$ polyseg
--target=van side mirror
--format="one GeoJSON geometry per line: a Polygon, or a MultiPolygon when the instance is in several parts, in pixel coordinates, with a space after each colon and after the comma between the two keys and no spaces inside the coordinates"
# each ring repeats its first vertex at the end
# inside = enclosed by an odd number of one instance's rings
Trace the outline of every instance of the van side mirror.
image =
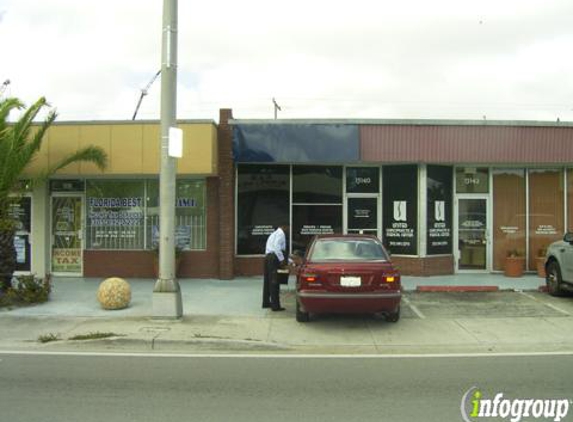
{"type": "Polygon", "coordinates": [[[563,240],[568,243],[573,244],[573,232],[567,232],[564,236],[563,240]]]}

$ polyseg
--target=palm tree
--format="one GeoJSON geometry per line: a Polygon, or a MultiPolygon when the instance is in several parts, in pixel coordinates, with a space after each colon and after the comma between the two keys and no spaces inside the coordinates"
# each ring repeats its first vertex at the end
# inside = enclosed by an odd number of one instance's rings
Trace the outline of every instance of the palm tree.
{"type": "MultiPolygon", "coordinates": [[[[11,206],[20,200],[21,188],[21,180],[26,167],[32,162],[42,145],[43,138],[46,132],[58,116],[54,110],[50,110],[44,120],[38,124],[33,124],[36,117],[49,105],[43,96],[27,109],[21,101],[15,98],[8,98],[0,101],[0,289],[4,290],[11,286],[12,277],[16,267],[16,251],[14,247],[15,222],[10,213],[11,206]],[[10,112],[24,110],[15,122],[8,122],[10,112]]],[[[65,157],[55,164],[34,177],[33,182],[44,180],[54,173],[70,164],[81,161],[94,163],[99,168],[103,170],[107,164],[107,153],[98,147],[89,146],[65,157]]]]}

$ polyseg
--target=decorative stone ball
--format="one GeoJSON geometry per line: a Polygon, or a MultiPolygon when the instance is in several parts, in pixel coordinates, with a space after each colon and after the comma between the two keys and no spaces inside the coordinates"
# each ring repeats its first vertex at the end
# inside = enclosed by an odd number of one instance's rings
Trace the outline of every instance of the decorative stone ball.
{"type": "Polygon", "coordinates": [[[104,309],[111,310],[122,309],[129,306],[131,298],[131,289],[129,283],[121,278],[113,277],[105,280],[101,283],[98,289],[97,296],[99,302],[104,309]]]}

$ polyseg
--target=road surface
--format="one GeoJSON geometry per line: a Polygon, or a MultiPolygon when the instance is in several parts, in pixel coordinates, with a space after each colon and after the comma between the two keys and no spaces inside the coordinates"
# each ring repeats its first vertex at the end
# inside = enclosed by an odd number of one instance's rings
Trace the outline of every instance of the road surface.
{"type": "MultiPolygon", "coordinates": [[[[573,398],[573,355],[434,357],[358,357],[258,356],[232,357],[211,356],[89,355],[0,354],[0,421],[24,422],[203,421],[440,421],[462,421],[460,406],[464,393],[474,386],[478,387],[486,398],[501,392],[508,398],[573,398]]],[[[564,420],[573,420],[572,408],[564,420]]]]}

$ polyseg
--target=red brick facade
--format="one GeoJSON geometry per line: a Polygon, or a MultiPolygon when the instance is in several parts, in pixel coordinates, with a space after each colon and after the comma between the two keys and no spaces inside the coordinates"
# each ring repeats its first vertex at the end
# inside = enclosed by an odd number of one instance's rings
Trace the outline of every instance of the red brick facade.
{"type": "Polygon", "coordinates": [[[392,260],[399,270],[402,275],[429,276],[444,275],[449,275],[454,273],[454,263],[452,255],[444,255],[446,256],[426,257],[422,258],[416,257],[402,257],[396,256],[392,257],[392,260]]]}
{"type": "Polygon", "coordinates": [[[232,151],[232,129],[228,122],[232,117],[232,111],[228,109],[222,109],[220,112],[220,122],[218,130],[218,150],[219,196],[218,209],[219,225],[218,229],[219,233],[219,278],[224,279],[231,279],[234,277],[235,233],[235,220],[234,203],[235,199],[234,188],[234,167],[232,151]]]}
{"type": "MultiPolygon", "coordinates": [[[[392,257],[392,260],[399,269],[402,275],[428,276],[447,275],[454,273],[454,264],[452,255],[447,256],[425,257],[426,258],[412,257],[392,257]]],[[[263,257],[246,257],[235,259],[235,276],[255,276],[262,275],[263,269],[263,257]]]]}

